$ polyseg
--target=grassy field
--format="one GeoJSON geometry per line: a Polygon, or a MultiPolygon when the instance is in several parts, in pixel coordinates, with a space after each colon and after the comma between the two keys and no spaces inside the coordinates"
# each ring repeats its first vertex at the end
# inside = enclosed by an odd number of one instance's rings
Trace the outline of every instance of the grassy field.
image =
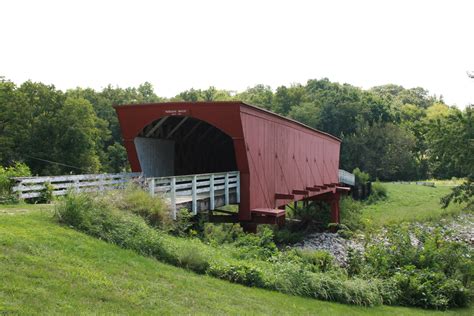
{"type": "Polygon", "coordinates": [[[205,276],[200,276],[182,269],[173,267],[92,238],[68,228],[56,225],[47,206],[20,206],[0,207],[0,315],[21,314],[225,314],[357,315],[472,315],[473,309],[456,310],[444,313],[410,308],[386,307],[364,308],[290,296],[274,292],[240,286],[205,276]]]}
{"type": "Polygon", "coordinates": [[[450,205],[447,209],[442,209],[439,202],[441,198],[450,192],[452,187],[445,185],[441,182],[435,188],[413,184],[383,183],[388,191],[388,199],[365,207],[363,211],[363,220],[373,226],[379,226],[404,222],[437,220],[445,216],[449,216],[459,214],[463,208],[459,205],[455,204],[450,205]]]}

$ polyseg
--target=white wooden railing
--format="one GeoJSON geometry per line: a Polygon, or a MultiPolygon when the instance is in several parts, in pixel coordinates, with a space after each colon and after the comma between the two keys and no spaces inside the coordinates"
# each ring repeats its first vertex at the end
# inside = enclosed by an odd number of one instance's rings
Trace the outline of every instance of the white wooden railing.
{"type": "Polygon", "coordinates": [[[235,189],[237,203],[240,203],[240,176],[238,171],[231,172],[204,174],[189,175],[165,177],[151,178],[147,178],[150,195],[161,194],[168,198],[170,203],[173,219],[176,219],[176,215],[177,205],[179,197],[191,197],[193,214],[197,214],[197,205],[199,198],[205,198],[209,197],[210,201],[209,210],[215,210],[215,200],[216,196],[224,196],[224,201],[225,205],[229,205],[229,191],[235,189]]]}
{"type": "Polygon", "coordinates": [[[351,173],[341,169],[339,169],[339,182],[342,183],[352,186],[356,185],[355,184],[355,175],[351,173]]]}
{"type": "Polygon", "coordinates": [[[17,177],[12,179],[17,183],[12,187],[13,192],[18,194],[19,198],[24,199],[39,197],[46,188],[46,183],[48,183],[52,186],[53,190],[52,194],[56,196],[61,195],[65,195],[69,190],[73,190],[77,192],[91,192],[117,189],[121,189],[125,187],[125,185],[133,179],[138,179],[141,174],[139,173],[119,173],[117,174],[91,174],[77,175],[55,176],[33,177],[17,177]]]}

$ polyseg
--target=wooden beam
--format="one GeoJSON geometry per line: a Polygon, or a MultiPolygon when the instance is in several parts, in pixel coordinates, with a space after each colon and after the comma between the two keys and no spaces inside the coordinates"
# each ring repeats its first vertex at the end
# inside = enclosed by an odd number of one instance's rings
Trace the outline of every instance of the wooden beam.
{"type": "Polygon", "coordinates": [[[190,117],[188,116],[184,117],[170,132],[167,136],[166,138],[169,139],[178,129],[182,124],[186,122],[186,120],[190,117]]]}
{"type": "Polygon", "coordinates": [[[211,126],[202,134],[201,135],[197,142],[200,142],[205,139],[205,135],[206,137],[207,135],[210,131],[214,129],[214,128],[215,127],[211,126]]]}
{"type": "Polygon", "coordinates": [[[308,191],[306,190],[292,190],[292,193],[295,195],[308,195],[308,191]]]}
{"type": "Polygon", "coordinates": [[[203,121],[198,121],[196,125],[194,125],[188,133],[182,138],[182,142],[183,142],[198,128],[202,122],[203,121]]]}
{"type": "Polygon", "coordinates": [[[150,137],[164,122],[170,117],[168,116],[161,118],[158,122],[151,130],[146,133],[145,137],[150,137]]]}
{"type": "Polygon", "coordinates": [[[306,187],[306,191],[307,190],[311,192],[317,192],[321,190],[320,188],[314,187],[306,187]]]}
{"type": "Polygon", "coordinates": [[[275,199],[278,200],[293,200],[294,198],[294,194],[288,194],[276,193],[275,195],[275,199]]]}

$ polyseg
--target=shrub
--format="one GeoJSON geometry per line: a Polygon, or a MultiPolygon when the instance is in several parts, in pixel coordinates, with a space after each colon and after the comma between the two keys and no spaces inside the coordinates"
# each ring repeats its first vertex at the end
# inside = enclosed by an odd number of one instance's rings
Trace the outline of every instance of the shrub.
{"type": "Polygon", "coordinates": [[[286,226],[282,228],[277,228],[276,226],[274,233],[274,239],[275,243],[282,245],[294,244],[303,240],[305,235],[304,231],[298,230],[293,231],[289,224],[288,223],[286,226]]]}
{"type": "Polygon", "coordinates": [[[265,285],[263,280],[262,273],[258,268],[246,263],[238,263],[231,264],[220,262],[213,262],[209,267],[207,273],[212,276],[222,279],[241,284],[248,286],[254,286],[261,287],[265,285]]]}
{"type": "Polygon", "coordinates": [[[371,176],[367,173],[362,171],[358,168],[355,168],[352,173],[354,174],[355,178],[357,184],[365,184],[369,181],[370,177],[371,176]]]}
{"type": "Polygon", "coordinates": [[[367,279],[374,278],[384,278],[386,283],[384,288],[388,293],[384,299],[384,301],[396,304],[428,308],[443,309],[450,307],[457,307],[466,306],[469,301],[468,288],[470,288],[472,273],[472,251],[464,244],[453,242],[448,242],[443,239],[439,231],[427,232],[414,232],[405,227],[394,226],[386,229],[386,242],[377,242],[366,247],[366,251],[363,255],[357,252],[350,252],[349,256],[348,271],[349,275],[360,275],[367,279]],[[417,245],[411,242],[414,235],[421,243],[417,245]]]}
{"type": "Polygon", "coordinates": [[[222,224],[206,223],[203,225],[202,240],[213,245],[220,245],[226,243],[231,243],[235,241],[244,234],[239,224],[222,224]]]}
{"type": "Polygon", "coordinates": [[[341,223],[347,226],[351,231],[361,230],[364,228],[364,224],[362,220],[362,213],[363,205],[361,202],[353,200],[351,197],[345,197],[340,200],[341,219],[341,223]]]}
{"type": "Polygon", "coordinates": [[[110,191],[106,194],[109,203],[121,210],[133,213],[142,217],[153,226],[163,228],[169,226],[171,221],[170,215],[166,205],[162,199],[158,197],[153,197],[147,192],[135,185],[130,185],[125,190],[116,192],[110,191]]]}
{"type": "Polygon", "coordinates": [[[22,163],[16,162],[12,166],[8,167],[4,167],[0,166],[0,203],[14,203],[18,202],[18,198],[15,193],[14,195],[11,190],[13,185],[12,177],[24,177],[31,176],[31,172],[28,166],[22,163]]]}
{"type": "Polygon", "coordinates": [[[317,228],[321,229],[325,229],[331,221],[330,212],[330,206],[326,203],[317,201],[313,201],[307,206],[297,206],[292,212],[292,217],[300,221],[300,225],[297,226],[298,230],[312,230],[317,228]]]}
{"type": "Polygon", "coordinates": [[[188,236],[189,236],[191,231],[194,224],[193,219],[194,217],[192,213],[188,210],[184,208],[180,209],[177,213],[176,220],[171,223],[170,227],[169,232],[177,236],[183,237],[188,236]]]}
{"type": "Polygon", "coordinates": [[[177,264],[181,267],[183,267],[201,274],[206,272],[209,266],[208,260],[204,254],[199,251],[199,249],[192,244],[187,244],[177,249],[176,250],[177,264]]]}
{"type": "Polygon", "coordinates": [[[240,259],[267,259],[276,253],[278,249],[277,248],[273,240],[273,231],[269,228],[265,226],[260,228],[257,234],[245,234],[239,237],[235,243],[235,244],[240,250],[240,259]]]}
{"type": "Polygon", "coordinates": [[[299,250],[298,252],[299,256],[304,260],[302,261],[309,266],[310,271],[315,272],[326,272],[334,268],[334,258],[329,252],[322,250],[299,250]]]}
{"type": "Polygon", "coordinates": [[[445,278],[447,277],[444,274],[427,270],[418,270],[413,266],[407,266],[393,276],[393,279],[398,287],[400,295],[397,303],[402,305],[417,306],[425,308],[446,309],[449,307],[461,307],[466,306],[469,302],[469,294],[467,289],[465,289],[459,280],[445,278]]]}
{"type": "Polygon", "coordinates": [[[162,246],[160,233],[147,225],[145,221],[141,218],[121,211],[113,208],[110,204],[96,196],[70,192],[70,193],[61,199],[55,208],[55,215],[60,222],[98,238],[118,245],[124,248],[131,249],[141,254],[163,259],[167,259],[171,256],[165,252],[162,246]]]}
{"type": "Polygon", "coordinates": [[[44,183],[44,189],[40,191],[40,196],[35,199],[35,202],[38,203],[50,203],[53,201],[54,195],[53,197],[54,188],[49,182],[45,182],[47,183],[44,183]]]}
{"type": "Polygon", "coordinates": [[[369,204],[372,204],[378,201],[385,200],[387,197],[387,190],[385,186],[379,181],[378,180],[372,183],[371,192],[368,201],[369,204]]]}

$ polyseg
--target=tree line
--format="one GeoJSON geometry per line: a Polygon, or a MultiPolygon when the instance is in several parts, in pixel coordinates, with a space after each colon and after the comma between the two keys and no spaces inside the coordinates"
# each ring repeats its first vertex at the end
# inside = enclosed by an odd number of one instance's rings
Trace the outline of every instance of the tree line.
{"type": "Polygon", "coordinates": [[[356,167],[381,180],[413,180],[433,177],[438,178],[465,177],[474,171],[474,133],[472,106],[468,106],[463,110],[447,105],[441,96],[430,95],[428,91],[422,88],[405,89],[401,86],[390,84],[365,90],[348,84],[339,84],[326,79],[310,80],[304,85],[279,86],[274,92],[269,86],[257,85],[239,93],[211,87],[205,90],[191,89],[183,92],[172,98],[164,98],[157,95],[150,83],[146,82],[137,87],[125,88],[108,86],[99,91],[89,88],[79,88],[62,91],[51,85],[29,81],[18,85],[0,76],[0,165],[7,166],[19,161],[27,164],[35,175],[53,175],[71,173],[118,172],[128,169],[127,155],[123,146],[118,122],[113,105],[168,101],[209,101],[240,100],[297,120],[309,126],[332,134],[342,139],[341,168],[351,171],[356,167]]]}

